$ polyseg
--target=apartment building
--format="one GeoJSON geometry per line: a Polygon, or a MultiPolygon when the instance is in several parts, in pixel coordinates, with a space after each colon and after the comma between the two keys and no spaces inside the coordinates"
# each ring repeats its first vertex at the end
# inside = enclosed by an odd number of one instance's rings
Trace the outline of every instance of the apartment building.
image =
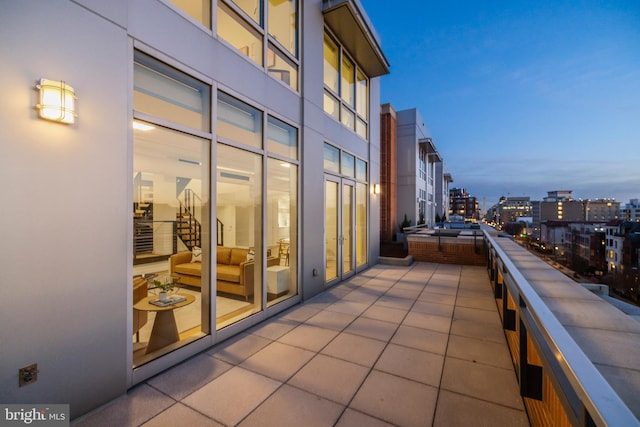
{"type": "Polygon", "coordinates": [[[443,159],[440,155],[419,111],[415,108],[400,111],[396,111],[391,104],[383,104],[381,108],[381,121],[382,125],[381,140],[381,180],[382,184],[381,213],[381,237],[383,241],[390,241],[406,215],[407,220],[412,225],[423,224],[432,228],[437,214],[441,216],[443,192],[448,190],[449,183],[454,180],[446,170],[443,159]]]}
{"type": "Polygon", "coordinates": [[[478,219],[479,212],[478,211],[478,202],[476,197],[471,195],[463,188],[453,188],[449,190],[450,207],[448,216],[450,219],[453,215],[457,215],[465,219],[478,219]]]}
{"type": "Polygon", "coordinates": [[[435,216],[435,163],[443,161],[436,149],[430,133],[417,109],[413,108],[396,112],[397,122],[397,150],[396,159],[397,181],[397,212],[401,221],[406,214],[412,225],[421,224],[432,226],[435,216]]]}
{"type": "Polygon", "coordinates": [[[3,276],[0,339],[3,343],[0,383],[0,401],[7,403],[69,403],[74,418],[126,392],[130,387],[376,263],[379,255],[379,195],[373,190],[380,181],[380,78],[390,68],[373,27],[358,0],[326,1],[137,0],[28,2],[0,3],[0,34],[5,101],[0,106],[3,135],[0,151],[0,175],[3,179],[3,276]],[[38,379],[23,386],[18,382],[19,369],[37,363],[38,379]]]}
{"type": "Polygon", "coordinates": [[[526,217],[532,217],[533,210],[529,196],[515,197],[503,197],[500,198],[499,202],[490,209],[486,217],[493,219],[497,224],[502,225],[512,222],[518,222],[519,218],[526,217]]]}
{"type": "Polygon", "coordinates": [[[640,222],[640,204],[639,199],[630,199],[629,203],[627,203],[621,208],[620,213],[620,218],[627,221],[636,222],[640,222]]]}
{"type": "Polygon", "coordinates": [[[613,272],[620,271],[622,260],[622,251],[625,237],[624,234],[624,222],[621,220],[609,221],[604,227],[605,231],[605,251],[606,249],[605,259],[607,263],[607,272],[613,272]]]}
{"type": "Polygon", "coordinates": [[[436,169],[435,178],[435,204],[436,218],[442,219],[447,217],[448,213],[450,210],[450,201],[449,194],[451,185],[454,181],[452,174],[448,172],[444,162],[439,162],[435,164],[436,169]]]}

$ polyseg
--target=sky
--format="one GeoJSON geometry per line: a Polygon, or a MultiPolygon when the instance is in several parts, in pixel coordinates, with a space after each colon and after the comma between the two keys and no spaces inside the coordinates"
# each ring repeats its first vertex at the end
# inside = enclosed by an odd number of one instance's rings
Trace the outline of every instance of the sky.
{"type": "Polygon", "coordinates": [[[502,196],[528,196],[539,201],[553,190],[573,190],[573,198],[614,198],[623,205],[633,198],[640,198],[640,0],[573,0],[505,0],[442,1],[410,0],[391,3],[379,0],[360,0],[380,39],[382,49],[390,64],[390,74],[381,77],[381,103],[390,103],[396,111],[417,107],[453,180],[452,187],[462,187],[478,199],[481,209],[491,207],[502,196]]]}

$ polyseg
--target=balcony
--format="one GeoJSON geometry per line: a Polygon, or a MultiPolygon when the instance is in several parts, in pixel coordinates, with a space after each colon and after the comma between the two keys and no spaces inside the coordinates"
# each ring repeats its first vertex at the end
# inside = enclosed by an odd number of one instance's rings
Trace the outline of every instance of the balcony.
{"type": "Polygon", "coordinates": [[[481,244],[485,265],[462,265],[418,261],[409,266],[378,265],[273,318],[135,387],[125,396],[72,423],[77,426],[108,425],[186,425],[313,425],[326,426],[395,425],[403,426],[500,425],[638,425],[640,380],[640,325],[511,241],[483,231],[480,236],[468,237],[476,250],[481,244]]]}

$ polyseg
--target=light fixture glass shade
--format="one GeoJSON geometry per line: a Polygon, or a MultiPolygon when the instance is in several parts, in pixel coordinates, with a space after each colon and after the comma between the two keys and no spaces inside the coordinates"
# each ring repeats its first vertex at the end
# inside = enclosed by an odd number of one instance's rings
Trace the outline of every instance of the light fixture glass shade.
{"type": "Polygon", "coordinates": [[[72,87],[68,85],[63,81],[45,79],[41,79],[39,84],[35,87],[39,90],[39,102],[37,106],[41,118],[68,124],[74,124],[76,115],[75,108],[75,93],[72,87]]]}
{"type": "Polygon", "coordinates": [[[380,184],[375,184],[374,187],[374,192],[375,194],[379,194],[381,193],[381,189],[380,184]]]}

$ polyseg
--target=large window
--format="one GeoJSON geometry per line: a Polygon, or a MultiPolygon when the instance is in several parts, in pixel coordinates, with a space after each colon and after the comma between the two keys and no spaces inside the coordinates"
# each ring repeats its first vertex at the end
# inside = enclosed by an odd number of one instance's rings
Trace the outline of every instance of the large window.
{"type": "Polygon", "coordinates": [[[239,320],[262,309],[262,269],[263,265],[262,222],[262,158],[257,154],[218,143],[217,151],[216,204],[218,231],[215,262],[216,266],[216,327],[220,328],[239,320]]]}
{"type": "Polygon", "coordinates": [[[297,0],[268,0],[268,32],[282,47],[295,56],[297,55],[297,0]]]}
{"type": "Polygon", "coordinates": [[[267,73],[297,91],[298,85],[298,0],[218,0],[218,11],[217,34],[261,67],[266,65],[267,73]]]}
{"type": "Polygon", "coordinates": [[[257,109],[219,91],[218,98],[217,135],[220,137],[252,146],[258,148],[262,148],[262,139],[263,135],[262,128],[262,112],[257,109]]]}
{"type": "Polygon", "coordinates": [[[157,117],[164,120],[190,127],[194,129],[206,132],[210,131],[210,86],[142,53],[136,51],[134,67],[134,110],[143,113],[157,117]]]}
{"type": "Polygon", "coordinates": [[[218,34],[220,35],[243,54],[261,66],[264,64],[263,53],[263,43],[261,34],[251,25],[222,2],[218,2],[218,17],[217,24],[218,34]]]}
{"type": "Polygon", "coordinates": [[[207,261],[210,255],[208,238],[209,222],[208,214],[210,169],[209,164],[211,140],[203,137],[209,130],[210,87],[176,69],[137,51],[134,58],[133,189],[133,334],[134,366],[138,366],[191,341],[209,333],[208,297],[209,293],[209,274],[207,261]],[[169,291],[166,299],[160,292],[165,290],[169,291]]]}
{"type": "Polygon", "coordinates": [[[348,127],[366,140],[368,135],[368,115],[369,105],[368,80],[363,72],[348,55],[345,51],[332,37],[325,33],[324,40],[324,111],[348,127]]]}
{"type": "Polygon", "coordinates": [[[169,0],[175,5],[181,9],[190,16],[208,28],[211,28],[211,0],[169,0]]]}
{"type": "Polygon", "coordinates": [[[262,303],[265,299],[268,307],[298,294],[297,274],[298,150],[298,132],[296,128],[275,117],[265,115],[261,110],[219,91],[218,95],[217,198],[217,248],[216,253],[217,313],[216,328],[223,328],[265,308],[262,303]],[[266,195],[262,188],[266,181],[266,195]],[[266,228],[266,241],[262,236],[266,228]]]}

